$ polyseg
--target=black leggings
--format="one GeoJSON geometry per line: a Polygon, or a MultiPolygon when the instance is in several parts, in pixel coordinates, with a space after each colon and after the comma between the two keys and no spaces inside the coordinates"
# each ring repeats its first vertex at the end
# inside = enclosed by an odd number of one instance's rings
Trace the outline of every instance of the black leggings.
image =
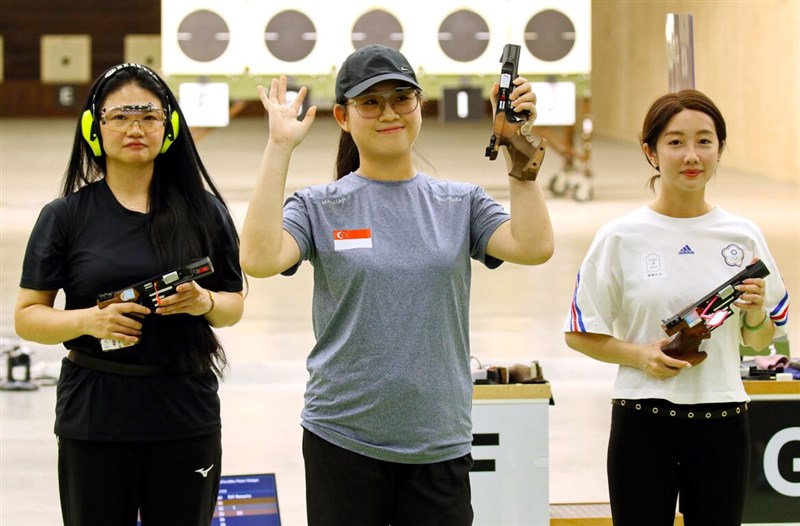
{"type": "Polygon", "coordinates": [[[334,445],[304,429],[303,448],[306,471],[306,495],[309,526],[434,526],[470,526],[473,518],[469,474],[473,463],[471,455],[432,464],[402,464],[378,460],[354,453],[334,445]]]}
{"type": "Polygon", "coordinates": [[[613,406],[607,465],[613,521],[615,526],[673,526],[677,499],[680,494],[679,510],[683,513],[685,526],[740,526],[742,517],[749,470],[749,432],[746,412],[734,417],[698,421],[649,414],[631,409],[613,406]]]}
{"type": "Polygon", "coordinates": [[[97,442],[59,438],[59,486],[64,526],[136,526],[137,512],[141,513],[142,526],[208,526],[212,520],[217,500],[221,471],[221,434],[214,434],[191,439],[165,442],[97,442]]]}

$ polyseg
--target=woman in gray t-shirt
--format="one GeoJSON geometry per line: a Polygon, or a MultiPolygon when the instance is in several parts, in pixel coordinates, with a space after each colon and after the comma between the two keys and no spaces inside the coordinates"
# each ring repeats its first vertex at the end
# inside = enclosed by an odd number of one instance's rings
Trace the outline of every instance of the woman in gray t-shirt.
{"type": "MultiPolygon", "coordinates": [[[[400,52],[384,46],[369,45],[348,56],[338,73],[333,114],[342,129],[334,183],[302,189],[282,203],[290,158],[314,120],[316,108],[311,106],[302,120],[296,118],[307,92],[304,87],[291,104],[286,101],[286,78],[273,80],[268,91],[260,87],[261,100],[269,113],[270,136],[242,231],[242,266],[254,278],[294,273],[302,260],[309,260],[314,268],[313,319],[316,343],[308,358],[309,379],[303,416],[308,524],[471,524],[469,472],[471,465],[471,379],[469,363],[469,301],[472,258],[494,269],[504,261],[528,265],[545,263],[553,253],[553,235],[541,187],[535,181],[509,178],[512,215],[473,184],[436,180],[415,169],[411,152],[421,127],[421,91],[412,68],[400,52]]],[[[535,97],[527,80],[518,77],[511,87],[511,107],[535,115],[535,97]]]]}

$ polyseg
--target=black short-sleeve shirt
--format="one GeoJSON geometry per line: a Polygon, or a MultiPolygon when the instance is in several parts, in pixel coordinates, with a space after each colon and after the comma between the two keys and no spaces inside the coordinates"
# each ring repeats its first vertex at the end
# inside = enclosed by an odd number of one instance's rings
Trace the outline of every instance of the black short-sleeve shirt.
{"type": "MultiPolygon", "coordinates": [[[[103,179],[67,196],[54,200],[43,208],[31,234],[25,255],[20,287],[36,290],[64,290],[66,310],[93,307],[99,293],[117,290],[172,269],[160,268],[147,231],[148,215],[128,210],[118,203],[103,179]]],[[[170,375],[148,377],[115,375],[78,366],[64,358],[58,384],[55,431],[57,435],[73,439],[111,441],[173,440],[214,433],[221,427],[217,377],[211,373],[202,376],[170,375]]],[[[199,341],[194,337],[207,321],[201,316],[178,315],[162,316],[151,314],[143,320],[142,338],[138,345],[103,353],[96,338],[84,336],[65,342],[65,347],[107,360],[141,364],[174,365],[177,354],[199,341]]],[[[239,292],[243,286],[235,228],[226,209],[213,195],[209,194],[219,213],[212,254],[198,254],[196,257],[211,256],[215,273],[197,281],[201,286],[216,291],[239,292]]]]}

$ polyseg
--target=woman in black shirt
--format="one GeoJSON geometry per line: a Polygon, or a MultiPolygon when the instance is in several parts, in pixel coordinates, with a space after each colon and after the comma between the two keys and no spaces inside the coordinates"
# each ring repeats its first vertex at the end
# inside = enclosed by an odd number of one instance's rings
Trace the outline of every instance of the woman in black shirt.
{"type": "Polygon", "coordinates": [[[59,483],[64,524],[72,525],[134,526],[139,513],[143,524],[209,525],[216,501],[221,467],[221,428],[218,381],[226,365],[225,353],[212,328],[238,323],[243,311],[243,279],[239,264],[238,237],[226,205],[200,159],[174,94],[154,71],[139,64],[120,64],[103,73],[93,84],[78,126],[60,197],[43,208],[31,234],[24,261],[15,316],[16,331],[22,338],[46,344],[63,343],[68,350],[58,382],[55,430],[59,445],[59,483]],[[204,256],[210,259],[212,274],[138,297],[135,301],[118,301],[99,307],[97,295],[120,290],[155,276],[164,276],[204,256]],[[55,306],[58,290],[64,291],[64,307],[55,306]]]}

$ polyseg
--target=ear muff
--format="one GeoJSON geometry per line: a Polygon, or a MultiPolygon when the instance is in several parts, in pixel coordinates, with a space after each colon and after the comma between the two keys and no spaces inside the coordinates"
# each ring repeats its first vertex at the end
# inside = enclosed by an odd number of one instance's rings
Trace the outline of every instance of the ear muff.
{"type": "MultiPolygon", "coordinates": [[[[95,104],[98,93],[102,93],[102,89],[109,79],[122,69],[129,68],[136,68],[149,74],[160,87],[165,97],[169,93],[166,85],[155,73],[145,66],[133,63],[124,63],[113,67],[106,71],[94,89],[92,96],[91,107],[84,112],[81,118],[81,129],[83,137],[91,149],[94,156],[98,157],[103,155],[100,139],[99,124],[94,120],[95,104]]],[[[168,101],[166,109],[168,116],[165,126],[165,134],[160,153],[165,153],[178,136],[180,119],[178,111],[171,111],[168,101]]]]}
{"type": "Polygon", "coordinates": [[[178,136],[180,119],[177,111],[171,111],[166,123],[164,139],[160,153],[165,153],[178,136]]]}
{"type": "Polygon", "coordinates": [[[87,109],[83,114],[81,120],[81,128],[83,137],[89,146],[94,156],[98,157],[102,155],[102,150],[99,137],[96,128],[93,114],[91,109],[87,109]]]}

